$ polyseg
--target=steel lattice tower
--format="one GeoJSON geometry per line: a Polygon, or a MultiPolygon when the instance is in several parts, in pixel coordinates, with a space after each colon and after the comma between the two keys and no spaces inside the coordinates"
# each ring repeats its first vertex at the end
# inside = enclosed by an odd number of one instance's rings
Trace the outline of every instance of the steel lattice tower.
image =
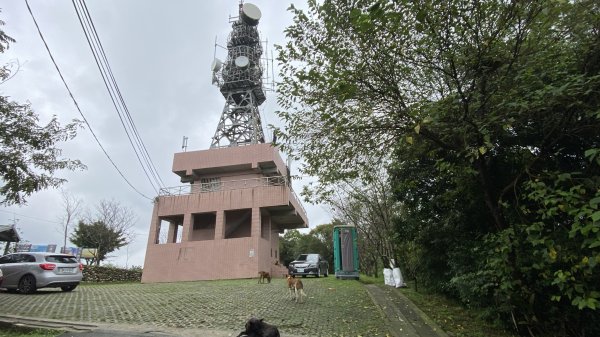
{"type": "Polygon", "coordinates": [[[238,17],[232,24],[232,31],[228,37],[227,46],[228,53],[226,61],[222,63],[216,59],[212,66],[213,74],[213,84],[218,85],[226,101],[217,129],[211,143],[211,148],[226,147],[263,143],[265,142],[260,116],[258,108],[266,99],[262,83],[263,70],[261,63],[262,47],[258,31],[256,27],[261,16],[261,11],[255,5],[248,3],[240,4],[238,17]]]}

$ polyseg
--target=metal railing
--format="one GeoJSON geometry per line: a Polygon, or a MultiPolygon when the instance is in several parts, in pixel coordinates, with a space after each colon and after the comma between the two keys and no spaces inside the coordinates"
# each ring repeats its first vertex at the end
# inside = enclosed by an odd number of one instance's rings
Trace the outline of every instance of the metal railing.
{"type": "Polygon", "coordinates": [[[242,189],[270,186],[288,186],[293,197],[306,216],[306,211],[302,203],[289,183],[289,178],[286,176],[274,176],[272,177],[265,177],[248,179],[225,181],[216,181],[205,183],[200,183],[173,187],[161,188],[159,192],[159,196],[178,196],[192,194],[242,189]]]}
{"type": "Polygon", "coordinates": [[[160,196],[169,196],[190,194],[211,192],[251,188],[265,186],[287,186],[287,177],[283,176],[276,176],[274,177],[269,177],[224,181],[216,181],[179,186],[174,187],[162,188],[159,193],[160,196]]]}

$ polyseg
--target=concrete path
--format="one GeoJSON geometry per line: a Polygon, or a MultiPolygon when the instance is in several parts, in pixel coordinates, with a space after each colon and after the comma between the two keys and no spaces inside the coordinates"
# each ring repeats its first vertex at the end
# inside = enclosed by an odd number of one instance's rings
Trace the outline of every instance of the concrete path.
{"type": "Polygon", "coordinates": [[[395,337],[448,337],[448,335],[434,322],[406,297],[402,294],[400,289],[388,286],[375,285],[371,284],[365,286],[369,294],[378,307],[382,310],[395,337]]]}

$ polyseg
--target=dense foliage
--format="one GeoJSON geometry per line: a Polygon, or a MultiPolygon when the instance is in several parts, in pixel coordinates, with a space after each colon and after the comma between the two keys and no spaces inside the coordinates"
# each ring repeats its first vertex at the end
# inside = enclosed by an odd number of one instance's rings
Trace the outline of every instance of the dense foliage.
{"type": "Polygon", "coordinates": [[[323,224],[314,228],[307,234],[303,234],[296,230],[287,230],[282,238],[281,236],[279,242],[280,259],[284,266],[288,266],[288,264],[294,260],[301,254],[314,253],[319,254],[329,262],[330,270],[331,272],[333,268],[333,227],[335,223],[323,224]]]}
{"type": "Polygon", "coordinates": [[[101,261],[105,260],[108,254],[124,246],[128,243],[126,236],[124,232],[109,226],[105,223],[101,221],[97,221],[92,223],[86,223],[81,220],[70,236],[70,241],[79,247],[95,249],[94,256],[88,260],[88,264],[92,264],[99,265],[101,261]]]}
{"type": "Polygon", "coordinates": [[[518,330],[520,334],[538,336],[583,336],[600,335],[598,312],[600,304],[600,31],[600,5],[595,1],[406,1],[310,1],[307,13],[292,7],[295,23],[285,31],[290,42],[278,48],[283,80],[279,97],[285,129],[276,131],[283,147],[304,161],[303,173],[317,176],[320,183],[304,193],[313,200],[328,200],[341,184],[352,178],[371,183],[375,166],[388,165],[391,176],[390,183],[403,207],[395,219],[396,243],[403,248],[405,269],[435,290],[449,294],[518,330]]]}
{"type": "MultiPolygon", "coordinates": [[[[55,176],[56,171],[66,169],[71,170],[82,169],[86,168],[80,161],[63,158],[57,144],[75,138],[77,129],[81,123],[74,121],[62,128],[55,116],[45,125],[38,125],[39,117],[31,108],[29,103],[23,104],[12,101],[6,96],[0,95],[0,204],[6,205],[17,204],[24,204],[27,197],[33,193],[49,187],[58,187],[67,180],[55,176]]],[[[0,53],[9,48],[9,44],[16,41],[0,29],[0,53]]],[[[11,69],[7,65],[0,67],[0,85],[10,79],[11,69]]],[[[0,26],[5,24],[0,20],[0,26]]]]}

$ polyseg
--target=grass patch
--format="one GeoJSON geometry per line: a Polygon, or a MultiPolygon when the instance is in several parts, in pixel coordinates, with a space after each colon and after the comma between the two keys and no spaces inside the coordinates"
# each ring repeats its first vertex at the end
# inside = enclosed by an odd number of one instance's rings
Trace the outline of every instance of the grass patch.
{"type": "Polygon", "coordinates": [[[10,325],[0,324],[0,337],[19,337],[23,336],[32,337],[55,337],[61,335],[64,331],[55,330],[39,329],[35,329],[23,327],[17,327],[10,325]]]}
{"type": "Polygon", "coordinates": [[[416,292],[412,287],[401,289],[401,292],[407,297],[446,332],[451,336],[458,337],[515,337],[516,335],[492,323],[479,318],[480,313],[473,309],[469,309],[456,302],[441,295],[427,293],[424,289],[420,287],[420,292],[416,292]]]}
{"type": "Polygon", "coordinates": [[[362,274],[360,274],[360,276],[359,281],[364,284],[384,284],[384,279],[382,275],[378,277],[369,276],[362,274]]]}

